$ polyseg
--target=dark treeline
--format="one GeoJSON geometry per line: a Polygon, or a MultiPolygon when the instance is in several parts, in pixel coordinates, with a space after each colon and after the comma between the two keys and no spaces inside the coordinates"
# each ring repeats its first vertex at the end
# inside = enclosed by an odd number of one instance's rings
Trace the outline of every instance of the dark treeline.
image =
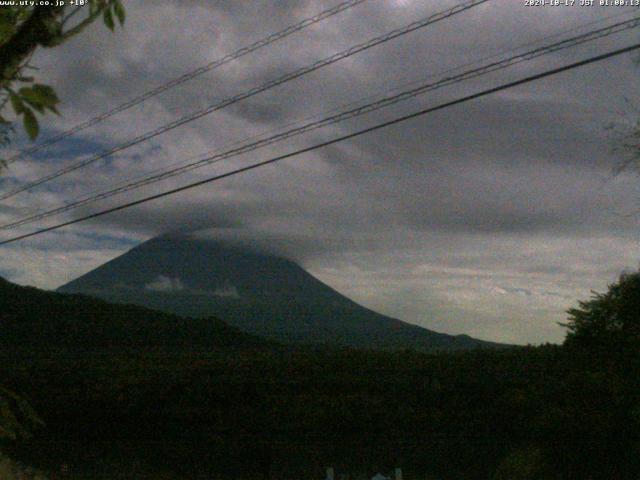
{"type": "MultiPolygon", "coordinates": [[[[66,463],[73,478],[247,478],[302,479],[322,478],[328,464],[355,479],[401,466],[407,479],[637,479],[640,474],[640,365],[637,342],[627,341],[635,330],[604,328],[608,335],[589,330],[588,314],[613,301],[602,297],[574,311],[566,345],[440,354],[319,349],[286,349],[248,339],[237,333],[219,324],[224,341],[205,349],[189,349],[187,341],[174,345],[165,338],[159,346],[119,348],[118,344],[102,345],[90,354],[87,348],[64,341],[65,329],[52,329],[47,348],[35,348],[26,343],[3,346],[0,371],[3,386],[24,393],[45,423],[30,439],[8,443],[2,448],[17,458],[53,473],[66,463]]],[[[19,310],[15,305],[3,309],[2,322],[24,325],[56,322],[56,315],[43,315],[43,309],[19,310]]],[[[98,335],[101,319],[116,307],[97,301],[78,314],[91,320],[98,335]]],[[[38,302],[72,303],[76,312],[80,298],[20,289],[20,295],[39,295],[38,302]]],[[[149,310],[126,307],[129,316],[149,310]]],[[[629,318],[637,319],[639,310],[627,309],[629,318]]]]}

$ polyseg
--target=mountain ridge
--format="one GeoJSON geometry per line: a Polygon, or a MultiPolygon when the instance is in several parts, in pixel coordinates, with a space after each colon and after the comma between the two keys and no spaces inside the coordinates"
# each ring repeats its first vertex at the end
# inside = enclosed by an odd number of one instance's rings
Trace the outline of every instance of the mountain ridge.
{"type": "Polygon", "coordinates": [[[146,349],[175,351],[182,350],[190,352],[232,348],[270,348],[274,343],[243,332],[214,317],[195,319],[152,310],[144,306],[111,304],[103,300],[80,294],[66,294],[41,290],[34,287],[20,286],[0,277],[0,327],[3,333],[0,337],[0,347],[13,350],[40,351],[98,352],[104,349],[109,350],[133,349],[137,351],[146,349]]]}
{"type": "Polygon", "coordinates": [[[288,344],[323,344],[361,348],[437,350],[452,350],[498,346],[494,343],[477,340],[465,335],[453,336],[436,332],[380,314],[358,304],[314,277],[293,261],[283,257],[262,253],[249,247],[233,246],[219,241],[196,239],[183,236],[160,236],[143,243],[59,288],[59,292],[93,295],[111,302],[136,304],[184,316],[195,317],[214,316],[245,332],[288,344]]]}

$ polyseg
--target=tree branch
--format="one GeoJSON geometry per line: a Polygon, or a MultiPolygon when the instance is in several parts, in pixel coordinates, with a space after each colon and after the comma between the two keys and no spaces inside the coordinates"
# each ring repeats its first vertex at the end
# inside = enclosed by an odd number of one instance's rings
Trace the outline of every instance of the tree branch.
{"type": "Polygon", "coordinates": [[[59,34],[52,27],[57,18],[62,14],[64,7],[55,7],[47,6],[45,7],[35,7],[31,14],[24,22],[17,31],[7,42],[0,46],[0,87],[6,87],[19,71],[22,64],[35,49],[40,45],[46,46],[51,44],[59,34]]]}
{"type": "Polygon", "coordinates": [[[65,41],[69,38],[79,33],[90,24],[101,14],[102,10],[97,10],[92,13],[86,18],[75,26],[67,31],[63,33],[55,40],[55,44],[61,43],[65,41]]]}

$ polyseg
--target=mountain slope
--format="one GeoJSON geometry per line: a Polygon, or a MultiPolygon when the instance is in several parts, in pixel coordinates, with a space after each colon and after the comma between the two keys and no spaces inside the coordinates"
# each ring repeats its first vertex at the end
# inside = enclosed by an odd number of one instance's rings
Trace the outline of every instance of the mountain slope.
{"type": "Polygon", "coordinates": [[[326,344],[370,348],[414,348],[422,350],[440,349],[444,350],[473,348],[494,345],[464,336],[451,336],[435,332],[378,314],[355,303],[312,276],[294,262],[280,257],[257,253],[245,248],[228,246],[219,242],[166,236],[154,238],[60,288],[61,292],[89,294],[112,302],[137,304],[181,315],[197,317],[215,316],[246,332],[293,344],[326,344]]]}
{"type": "Polygon", "coordinates": [[[186,318],[133,305],[113,305],[101,300],[81,295],[69,295],[45,291],[30,287],[19,286],[0,278],[0,349],[24,349],[36,351],[46,351],[64,350],[72,352],[95,351],[103,349],[151,349],[173,351],[208,351],[221,348],[269,347],[268,343],[261,339],[242,332],[214,318],[186,318]]]}

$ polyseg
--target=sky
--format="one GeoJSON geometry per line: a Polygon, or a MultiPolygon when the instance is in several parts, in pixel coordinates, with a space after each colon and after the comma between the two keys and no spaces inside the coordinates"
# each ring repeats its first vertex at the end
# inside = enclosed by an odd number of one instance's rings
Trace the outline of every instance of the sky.
{"type": "MultiPolygon", "coordinates": [[[[639,119],[639,55],[627,54],[430,114],[217,182],[43,235],[0,247],[0,275],[12,281],[52,290],[156,235],[178,231],[247,242],[295,260],[333,288],[371,309],[437,331],[517,344],[562,342],[567,310],[617,279],[620,272],[637,270],[640,232],[640,177],[632,166],[616,174],[616,169],[634,154],[620,147],[639,119]]],[[[498,58],[632,17],[640,12],[631,7],[569,6],[526,6],[522,0],[491,0],[479,6],[262,93],[7,200],[0,205],[1,224],[147,174],[289,128],[297,123],[444,77],[454,67],[472,68],[498,58]]],[[[113,34],[99,23],[61,47],[39,50],[32,60],[38,80],[53,86],[61,97],[61,117],[42,117],[41,140],[69,128],[172,79],[339,3],[312,0],[196,1],[165,2],[138,0],[127,2],[127,23],[113,34]]],[[[456,5],[455,1],[370,0],[166,92],[9,166],[0,180],[0,191],[6,191],[193,112],[359,43],[456,5]]],[[[43,221],[0,233],[3,239],[292,151],[501,84],[640,41],[639,30],[635,29],[416,97],[400,104],[248,153],[43,221]]],[[[28,145],[20,133],[7,154],[28,145]]]]}

